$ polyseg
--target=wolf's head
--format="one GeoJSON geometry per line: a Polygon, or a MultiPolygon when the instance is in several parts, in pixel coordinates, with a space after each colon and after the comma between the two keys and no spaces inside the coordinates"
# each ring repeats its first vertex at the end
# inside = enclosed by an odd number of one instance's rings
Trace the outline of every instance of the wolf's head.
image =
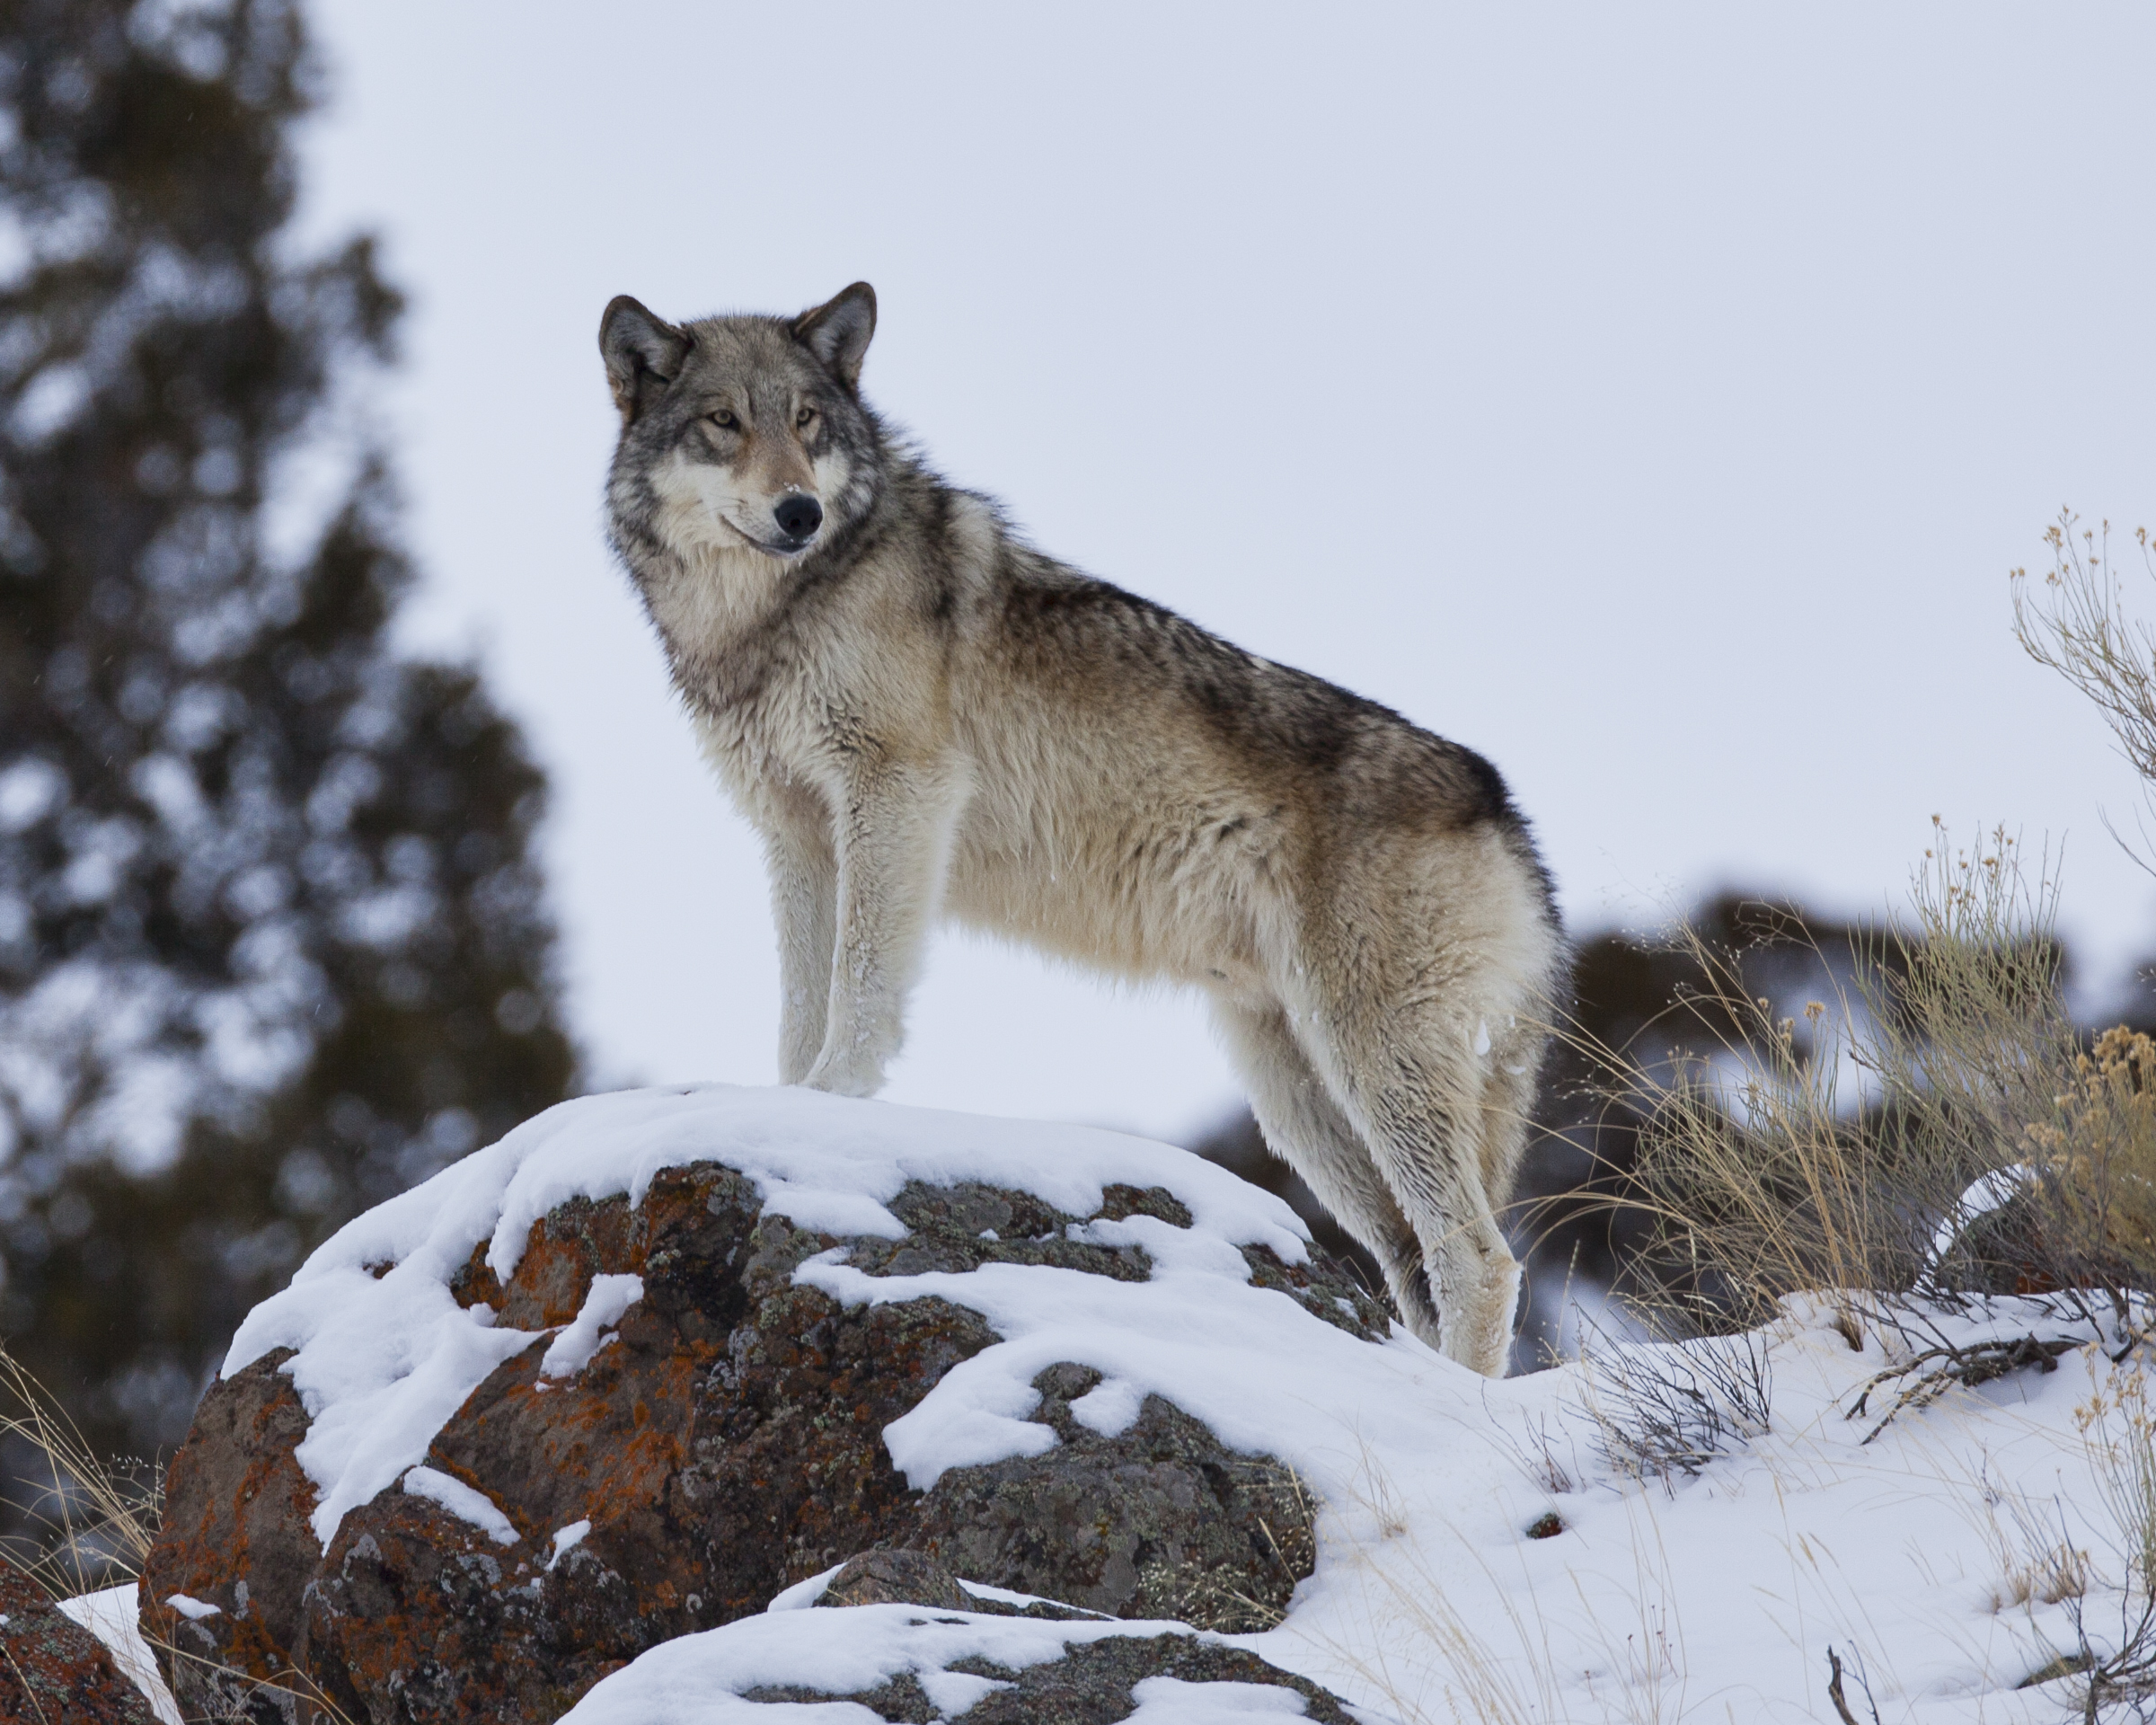
{"type": "Polygon", "coordinates": [[[864,509],[873,490],[879,437],[856,386],[876,321],[876,300],[868,283],[854,283],[831,300],[792,319],[730,315],[671,326],[627,295],[614,298],[604,314],[599,343],[622,425],[611,495],[617,529],[649,533],[679,552],[751,550],[784,562],[802,557],[832,537],[864,509]]]}

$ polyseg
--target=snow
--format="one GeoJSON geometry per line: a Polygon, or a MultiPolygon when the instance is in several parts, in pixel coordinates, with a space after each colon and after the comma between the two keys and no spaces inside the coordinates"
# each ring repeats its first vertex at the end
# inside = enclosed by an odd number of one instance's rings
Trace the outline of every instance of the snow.
{"type": "MultiPolygon", "coordinates": [[[[2016,1685],[2073,1642],[2063,1605],[2012,1604],[2008,1572],[2048,1540],[2065,1539],[2096,1561],[2090,1624],[2115,1620],[2125,1537],[2104,1503],[2099,1455],[2079,1429],[2094,1403],[2134,1405],[2141,1373],[2087,1349],[2046,1376],[2031,1371],[1899,1416],[1867,1446],[1884,1407],[1875,1394],[1871,1419],[1847,1418],[1858,1390],[1891,1359],[1876,1331],[1854,1352],[1819,1307],[1796,1302],[1763,1336],[1772,1370],[1772,1429],[1673,1485],[1627,1479],[1595,1456],[1589,1408],[1613,1413],[1610,1368],[1577,1366],[1489,1386],[1479,1417],[1409,1452],[1374,1441],[1355,1498],[1321,1522],[1321,1563],[1284,1626],[1250,1645],[1349,1694],[1383,1702],[1390,1691],[1435,1717],[1480,1694],[1508,1696],[1517,1718],[1556,1721],[1702,1718],[1798,1721],[1823,1717],[1827,1648],[1860,1658],[1886,1717],[1912,1721],[2056,1719],[2060,1690],[2019,1691],[2016,1685]],[[1567,1526],[1554,1538],[1529,1539],[1525,1528],[1553,1509],[1567,1526]]],[[[2033,1303],[2003,1302],[1992,1328],[2006,1337],[2057,1328],[2033,1303]]],[[[1966,1344],[1985,1326],[1939,1317],[1941,1331],[1966,1344]]],[[[1606,1352],[1647,1361],[1678,1351],[1635,1346],[1606,1352]]]]}
{"type": "Polygon", "coordinates": [[[212,1603],[201,1601],[181,1593],[175,1592],[166,1597],[164,1604],[190,1621],[198,1621],[221,1614],[222,1608],[212,1603]]]}
{"type": "Polygon", "coordinates": [[[1166,1676],[1140,1680],[1131,1691],[1140,1706],[1124,1721],[1124,1725],[1249,1725],[1250,1721],[1305,1717],[1308,1710],[1303,1696],[1286,1687],[1233,1682],[1192,1683],[1166,1676]]]}
{"type": "Polygon", "coordinates": [[[579,1519],[556,1531],[552,1537],[550,1556],[544,1567],[547,1572],[552,1572],[568,1552],[580,1544],[589,1533],[592,1525],[589,1519],[579,1519]]]}
{"type": "Polygon", "coordinates": [[[463,1482],[430,1467],[422,1465],[411,1468],[402,1478],[403,1491],[435,1502],[505,1545],[515,1545],[519,1536],[503,1511],[483,1493],[463,1482]]]}
{"type": "Polygon", "coordinates": [[[766,1608],[767,1613],[805,1609],[816,1605],[828,1589],[829,1586],[844,1567],[841,1562],[785,1588],[773,1597],[766,1608]]]}
{"type": "Polygon", "coordinates": [[[871,1277],[826,1252],[802,1265],[795,1278],[850,1305],[939,1296],[978,1312],[1003,1340],[953,1367],[916,1407],[886,1429],[886,1446],[911,1485],[925,1491],[949,1468],[1044,1453],[1058,1442],[1050,1429],[1027,1419],[1039,1401],[1032,1379],[1063,1360],[1097,1368],[1105,1381],[1072,1406],[1074,1418],[1111,1438],[1132,1424],[1146,1394],[1162,1394],[1206,1424],[1232,1448],[1280,1455],[1330,1495],[1348,1489],[1352,1452],[1336,1411],[1344,1406],[1365,1408],[1366,1421],[1458,1418],[1471,1404],[1480,1381],[1403,1338],[1382,1349],[1314,1317],[1287,1295],[1250,1286],[1242,1257],[1222,1237],[1144,1216],[1074,1226],[1072,1235],[1098,1244],[1143,1246],[1154,1259],[1152,1279],[1139,1284],[1053,1267],[989,1263],[972,1272],[871,1277]]]}
{"type": "MultiPolygon", "coordinates": [[[[958,1581],[961,1589],[976,1597],[993,1602],[1010,1605],[1021,1609],[1033,1604],[1054,1603],[1043,1600],[1041,1597],[1003,1588],[962,1579],[958,1581]]],[[[1106,1614],[1092,1612],[1091,1615],[1106,1617],[1106,1614]]],[[[775,1599],[772,1608],[778,1608],[775,1599]]]]}
{"type": "Polygon", "coordinates": [[[1927,1261],[1935,1264],[1946,1256],[1964,1232],[1987,1215],[2002,1207],[2031,1185],[2037,1178],[2036,1171],[2026,1164],[2015,1164],[1986,1172],[1971,1183],[1935,1228],[1927,1261]]]}
{"type": "MultiPolygon", "coordinates": [[[[143,1693],[160,1725],[182,1725],[181,1714],[139,1629],[138,1588],[131,1582],[109,1588],[57,1601],[57,1609],[75,1622],[92,1632],[109,1650],[119,1672],[143,1693]]],[[[194,1614],[180,1606],[184,1614],[194,1614]]],[[[172,1596],[174,1602],[185,1596],[172,1596]]]]}
{"type": "MultiPolygon", "coordinates": [[[[2120,1526],[2111,1448],[2149,1418],[2138,1353],[2117,1366],[2094,1346],[1880,1422],[1900,1384],[1875,1389],[1868,1418],[1850,1418],[1860,1390],[1928,1340],[1869,1323],[1853,1349],[1824,1304],[1797,1300],[1754,1340],[1772,1375],[1767,1429],[1729,1439],[1693,1478],[1632,1478],[1597,1444],[1597,1419],[1624,1420],[1626,1374],[1664,1375],[1710,1350],[1591,1339],[1586,1361],[1501,1383],[1476,1378],[1403,1334],[1368,1343],[1250,1281],[1238,1247],[1255,1242],[1300,1260],[1305,1235],[1286,1206],[1180,1151],[1105,1132],[975,1119],[809,1094],[714,1087],[630,1092],[565,1104],[340,1232],[241,1329],[226,1372],[279,1347],[314,1422],[298,1455],[323,1497],[316,1532],[421,1464],[434,1432],[496,1361],[539,1340],[455,1307],[446,1279],[478,1248],[506,1278],[535,1218],[569,1197],[640,1196],[662,1167],[707,1158],[740,1169],[772,1209],[827,1232],[899,1235],[887,1202],[910,1180],[1015,1187],[1085,1216],[1110,1181],[1169,1188],[1194,1216],[1188,1230],[1144,1215],[1075,1225],[1077,1238],[1145,1250],[1153,1275],[1139,1284],[1036,1265],[872,1278],[831,1250],[800,1265],[796,1278],[849,1304],[937,1296],[980,1314],[999,1340],[950,1371],[884,1436],[894,1463],[920,1487],[953,1467],[1053,1448],[1029,1381],[1049,1364],[1075,1361],[1102,1374],[1073,1413],[1098,1432],[1123,1431],[1153,1393],[1206,1421],[1230,1446],[1276,1455],[1297,1470],[1319,1508],[1317,1566],[1277,1629],[1231,1640],[1345,1696],[1370,1720],[1801,1721],[1825,1717],[1828,1649],[1866,1676],[1885,1721],[2018,1725],[2061,1719],[2071,1684],[2017,1686],[2074,1642],[2071,1606],[2026,1585],[2032,1565],[2056,1543],[2087,1554],[2090,1634],[2116,1636],[2131,1535],[2120,1526]],[[1526,1530],[1554,1511],[1563,1531],[1538,1539],[1526,1530]]],[[[1038,1621],[900,1606],[813,1609],[828,1573],[786,1590],[764,1614],[658,1647],[596,1685],[569,1717],[583,1725],[661,1717],[685,1724],[771,1717],[739,1694],[762,1684],[859,1691],[910,1670],[949,1708],[983,1680],[948,1668],[971,1654],[1016,1669],[1103,1634],[1156,1633],[1162,1625],[1038,1621]]],[[[1161,1682],[1139,1698],[1146,1725],[1284,1715],[1281,1696],[1161,1682]]],[[[1999,1301],[1987,1315],[1908,1314],[1949,1341],[2083,1333],[2037,1302],[1999,1301]]],[[[635,1296],[598,1289],[552,1347],[592,1346],[635,1296]]],[[[835,1704],[795,1710],[799,1720],[865,1721],[862,1711],[835,1704]]]]}
{"type": "Polygon", "coordinates": [[[571,1376],[581,1370],[611,1336],[601,1332],[617,1322],[644,1295],[641,1278],[634,1274],[602,1274],[595,1276],[586,1298],[575,1320],[561,1331],[542,1359],[541,1376],[558,1379],[571,1376]]]}

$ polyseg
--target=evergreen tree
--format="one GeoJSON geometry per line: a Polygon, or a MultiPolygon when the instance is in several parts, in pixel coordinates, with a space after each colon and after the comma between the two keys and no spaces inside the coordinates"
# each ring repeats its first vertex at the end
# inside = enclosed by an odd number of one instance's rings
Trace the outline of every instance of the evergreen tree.
{"type": "Polygon", "coordinates": [[[471,668],[400,659],[387,629],[410,579],[379,449],[352,425],[354,385],[386,358],[399,305],[364,238],[318,260],[293,255],[294,128],[314,100],[313,70],[294,0],[231,0],[201,8],[113,0],[0,0],[0,1244],[5,1342],[104,1446],[143,1452],[176,1440],[236,1321],[340,1220],[427,1175],[567,1092],[572,1079],[532,844],[543,779],[471,668]]]}

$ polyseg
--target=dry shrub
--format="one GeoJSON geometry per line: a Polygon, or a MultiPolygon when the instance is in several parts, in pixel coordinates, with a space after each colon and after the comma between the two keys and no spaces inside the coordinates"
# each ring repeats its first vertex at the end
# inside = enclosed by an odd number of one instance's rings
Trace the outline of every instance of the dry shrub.
{"type": "MultiPolygon", "coordinates": [[[[1825,999],[1781,1003],[1745,986],[1745,957],[1681,931],[1675,939],[1702,982],[1680,1005],[1679,1045],[1666,1056],[1587,1047],[1605,1101],[1636,1127],[1636,1154],[1619,1203],[1637,1208],[1653,1225],[1629,1291],[1661,1317],[1711,1331],[1757,1323],[1788,1293],[1816,1290],[1839,1302],[1845,1333],[1861,1334],[1857,1305],[1913,1294],[1949,1301],[1988,1295],[2098,1289],[2121,1315],[2156,1281],[2156,1044],[2122,1027],[2085,1049],[2065,1005],[2050,857],[2028,869],[2003,829],[1973,853],[1956,849],[1935,820],[1936,840],[1914,875],[1908,908],[1858,947],[1852,970],[1816,967],[1838,979],[1825,999]]],[[[2052,562],[2039,586],[2013,571],[2014,629],[2025,650],[2092,700],[2151,798],[2156,798],[2156,628],[2128,615],[2106,526],[2089,530],[2065,511],[2046,534],[2052,562]]],[[[2143,571],[2156,578],[2156,555],[2145,529],[2134,535],[2143,571]]]]}
{"type": "Polygon", "coordinates": [[[1583,1351],[1579,1412],[1585,1415],[1595,1447],[1613,1472],[1642,1482],[1657,1481],[1673,1495],[1677,1479],[1695,1477],[1718,1457],[1772,1429],[1772,1364],[1768,1347],[1758,1334],[1700,1340],[1684,1349],[1596,1346],[1583,1351]]]}
{"type": "MultiPolygon", "coordinates": [[[[2011,571],[2016,639],[2033,659],[2058,673],[2095,704],[2148,795],[2156,784],[2156,631],[2128,615],[2111,549],[2109,523],[2086,529],[2071,511],[2063,511],[2045,535],[2052,560],[2039,589],[2032,590],[2026,569],[2011,571]]],[[[2156,555],[2145,526],[2134,535],[2143,572],[2156,580],[2156,555]]]]}
{"type": "MultiPolygon", "coordinates": [[[[1745,956],[1678,932],[1701,985],[1680,1004],[1683,1034],[1661,1059],[1633,1051],[1593,1050],[1608,1099],[1637,1122],[1634,1163],[1618,1201],[1643,1211],[1653,1225],[1628,1292],[1657,1325],[1720,1331],[1763,1322],[1784,1295],[1810,1290],[1835,1302],[1852,1344],[1861,1334],[1856,1306],[1913,1293],[1941,1299],[2070,1284],[2083,1266],[2089,1235],[2045,1225],[2028,1193],[2049,1130],[2075,1145],[2073,1167],[2116,1169],[2118,1156],[2092,1154],[2078,1119],[2062,1111],[2081,1053],[2063,995],[2063,951],[2051,929],[2057,894],[2046,870],[2028,879],[2011,836],[2000,831],[1977,853],[1957,851],[1937,822],[1935,843],[1913,878],[1908,910],[1860,942],[1827,1000],[1780,1003],[1745,988],[1745,956]]],[[[2123,1187],[2109,1177],[2070,1188],[2102,1204],[2123,1187]]]]}
{"type": "Polygon", "coordinates": [[[2084,1259],[2113,1266],[2112,1275],[2146,1287],[2156,1280],[2156,1040],[2123,1026],[2101,1033],[2090,1053],[2076,1057],[2065,1088],[2054,1099],[2054,1118],[2028,1127],[2029,1162],[2043,1176],[2039,1189],[2047,1232],[2072,1243],[2084,1259]]]}
{"type": "MultiPolygon", "coordinates": [[[[2047,1227],[2117,1278],[2146,1289],[2156,1272],[2156,1101],[2149,1087],[2156,1073],[2156,1044],[2123,1027],[2101,1035],[2089,1054],[2075,1060],[2056,1091],[2054,1115],[2029,1127],[2030,1160],[2044,1174],[2041,1190],[2047,1227]]],[[[2156,629],[2130,615],[2108,521],[2089,529],[2069,510],[2063,510],[2045,534],[2051,562],[2038,587],[2019,568],[2011,575],[2015,635],[2032,659],[2057,672],[2094,704],[2139,780],[2145,807],[2156,807],[2156,629]]],[[[2156,580],[2156,553],[2145,526],[2133,535],[2142,575],[2156,580]]],[[[2142,822],[2136,860],[2151,868],[2148,827],[2142,822]]]]}

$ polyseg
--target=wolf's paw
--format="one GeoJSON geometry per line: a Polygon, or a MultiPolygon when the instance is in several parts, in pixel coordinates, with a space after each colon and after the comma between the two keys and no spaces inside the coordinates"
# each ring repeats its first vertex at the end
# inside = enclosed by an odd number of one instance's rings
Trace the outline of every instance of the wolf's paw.
{"type": "Polygon", "coordinates": [[[803,1086],[833,1094],[863,1099],[872,1097],[881,1089],[884,1081],[881,1070],[865,1068],[851,1063],[827,1061],[819,1059],[800,1082],[803,1086]]]}
{"type": "Polygon", "coordinates": [[[1490,1252],[1453,1268],[1456,1273],[1436,1289],[1442,1326],[1440,1351],[1452,1360],[1488,1377],[1504,1377],[1507,1373],[1514,1325],[1522,1286],[1521,1266],[1507,1253],[1490,1252]]]}

